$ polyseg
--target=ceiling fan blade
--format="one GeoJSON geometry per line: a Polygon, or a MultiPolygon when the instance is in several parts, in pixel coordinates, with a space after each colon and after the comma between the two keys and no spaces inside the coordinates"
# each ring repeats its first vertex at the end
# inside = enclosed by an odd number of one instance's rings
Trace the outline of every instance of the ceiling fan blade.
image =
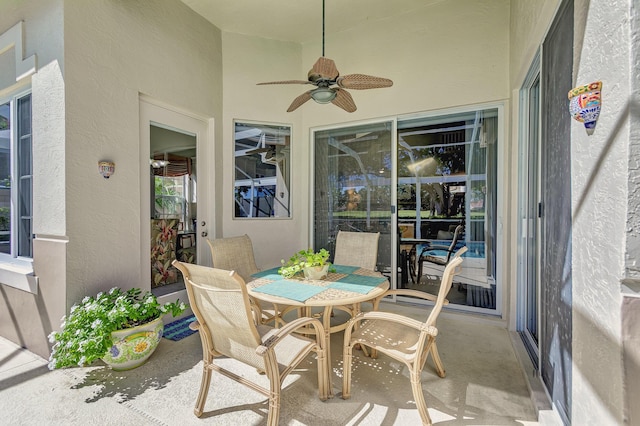
{"type": "Polygon", "coordinates": [[[311,99],[311,91],[308,91],[299,96],[293,100],[293,101],[287,110],[287,112],[291,112],[293,111],[302,105],[306,102],[311,99]]]}
{"type": "Polygon", "coordinates": [[[340,87],[357,90],[379,88],[389,87],[393,85],[392,80],[380,77],[371,76],[362,74],[352,74],[340,77],[339,77],[336,82],[340,87]]]}
{"type": "Polygon", "coordinates": [[[336,96],[331,102],[335,105],[350,113],[354,112],[357,108],[354,101],[352,97],[346,90],[335,88],[336,96]]]}
{"type": "Polygon", "coordinates": [[[333,81],[340,75],[337,69],[334,61],[330,59],[323,56],[318,59],[311,69],[308,74],[310,81],[316,81],[318,76],[322,79],[333,81]]]}
{"type": "Polygon", "coordinates": [[[283,84],[310,84],[310,82],[309,81],[299,80],[286,80],[284,81],[277,81],[265,82],[257,83],[257,85],[264,85],[283,84]]]}

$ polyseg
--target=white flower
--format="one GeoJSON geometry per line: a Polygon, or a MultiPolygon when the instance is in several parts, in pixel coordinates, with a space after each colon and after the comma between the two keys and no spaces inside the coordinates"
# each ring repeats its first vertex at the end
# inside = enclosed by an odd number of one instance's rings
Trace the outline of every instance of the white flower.
{"type": "Polygon", "coordinates": [[[90,299],[90,297],[89,296],[85,296],[82,300],[83,305],[84,304],[87,303],[90,299]]]}
{"type": "Polygon", "coordinates": [[[149,296],[144,303],[147,304],[151,304],[155,301],[154,300],[153,296],[149,296]]]}
{"type": "Polygon", "coordinates": [[[99,292],[96,297],[98,300],[101,296],[102,298],[103,293],[104,292],[99,292]]]}
{"type": "Polygon", "coordinates": [[[82,367],[86,362],[86,357],[84,356],[82,356],[79,361],[78,365],[82,367]]]}
{"type": "Polygon", "coordinates": [[[109,294],[113,294],[117,291],[117,287],[114,287],[109,290],[109,294]]]}
{"type": "Polygon", "coordinates": [[[137,310],[138,309],[140,308],[140,304],[139,303],[135,303],[133,306],[133,308],[137,310]]]}
{"type": "Polygon", "coordinates": [[[97,319],[91,324],[91,328],[94,329],[98,327],[102,324],[102,321],[99,319],[97,319]]]}
{"type": "Polygon", "coordinates": [[[48,339],[50,343],[54,343],[55,341],[55,332],[53,332],[48,335],[48,339]]]}
{"type": "Polygon", "coordinates": [[[181,310],[185,310],[186,308],[186,304],[182,302],[181,302],[179,307],[180,307],[181,310]]]}
{"type": "Polygon", "coordinates": [[[167,309],[164,305],[160,307],[160,311],[164,313],[168,312],[167,311],[167,309]]]}
{"type": "Polygon", "coordinates": [[[48,367],[50,370],[54,370],[56,365],[56,360],[54,359],[52,359],[51,362],[48,363],[48,367]]]}
{"type": "Polygon", "coordinates": [[[71,307],[70,312],[73,313],[78,309],[78,305],[75,305],[75,304],[71,307]]]}

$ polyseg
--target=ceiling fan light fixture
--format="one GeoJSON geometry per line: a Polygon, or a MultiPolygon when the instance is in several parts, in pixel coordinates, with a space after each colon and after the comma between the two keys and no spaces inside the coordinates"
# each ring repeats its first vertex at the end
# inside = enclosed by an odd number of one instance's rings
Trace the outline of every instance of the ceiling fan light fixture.
{"type": "Polygon", "coordinates": [[[321,104],[325,104],[331,102],[336,96],[336,92],[328,87],[318,87],[317,89],[313,90],[310,94],[314,101],[321,104]]]}

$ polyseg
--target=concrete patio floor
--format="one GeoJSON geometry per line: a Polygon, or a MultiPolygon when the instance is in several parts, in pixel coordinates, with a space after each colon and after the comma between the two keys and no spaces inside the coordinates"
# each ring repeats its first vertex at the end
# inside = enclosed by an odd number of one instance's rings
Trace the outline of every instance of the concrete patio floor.
{"type": "MultiPolygon", "coordinates": [[[[114,372],[99,362],[90,367],[49,371],[45,360],[0,337],[0,424],[7,425],[257,425],[266,423],[267,399],[248,388],[214,372],[204,414],[200,419],[192,414],[202,372],[202,355],[199,335],[195,334],[177,342],[163,339],[156,351],[145,365],[127,372],[114,372]]],[[[478,321],[446,313],[439,318],[438,347],[447,372],[443,380],[436,375],[430,360],[424,368],[422,379],[425,396],[432,420],[439,425],[537,425],[537,417],[522,369],[516,357],[509,331],[485,321],[478,321]]],[[[313,359],[309,358],[286,381],[282,396],[280,425],[420,425],[420,419],[414,404],[406,367],[383,355],[376,359],[365,358],[361,352],[355,352],[351,400],[341,399],[342,371],[341,349],[342,332],[332,336],[332,382],[335,398],[322,402],[317,397],[317,377],[313,359]]],[[[384,303],[382,308],[424,320],[425,308],[384,303]]],[[[223,358],[220,363],[239,374],[267,382],[252,369],[223,358]]]]}

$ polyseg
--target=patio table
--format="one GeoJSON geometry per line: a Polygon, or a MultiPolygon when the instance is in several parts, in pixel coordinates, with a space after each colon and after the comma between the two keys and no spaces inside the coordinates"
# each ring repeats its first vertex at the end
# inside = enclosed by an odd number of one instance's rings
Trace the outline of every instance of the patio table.
{"type": "MultiPolygon", "coordinates": [[[[300,278],[285,278],[277,273],[278,267],[252,274],[253,280],[247,283],[248,293],[254,298],[274,305],[276,312],[276,323],[283,322],[282,315],[297,308],[302,316],[312,316],[312,308],[319,307],[323,308],[322,321],[325,331],[325,341],[327,352],[327,359],[329,371],[331,371],[330,342],[330,334],[346,329],[346,322],[332,327],[330,321],[333,308],[347,306],[352,306],[351,313],[355,316],[360,310],[360,304],[380,297],[389,287],[389,282],[387,278],[378,272],[357,267],[340,265],[332,265],[336,272],[329,272],[325,280],[311,280],[300,278]],[[283,312],[279,313],[279,306],[288,306],[283,312]]],[[[330,386],[330,396],[334,395],[330,386]]]]}

